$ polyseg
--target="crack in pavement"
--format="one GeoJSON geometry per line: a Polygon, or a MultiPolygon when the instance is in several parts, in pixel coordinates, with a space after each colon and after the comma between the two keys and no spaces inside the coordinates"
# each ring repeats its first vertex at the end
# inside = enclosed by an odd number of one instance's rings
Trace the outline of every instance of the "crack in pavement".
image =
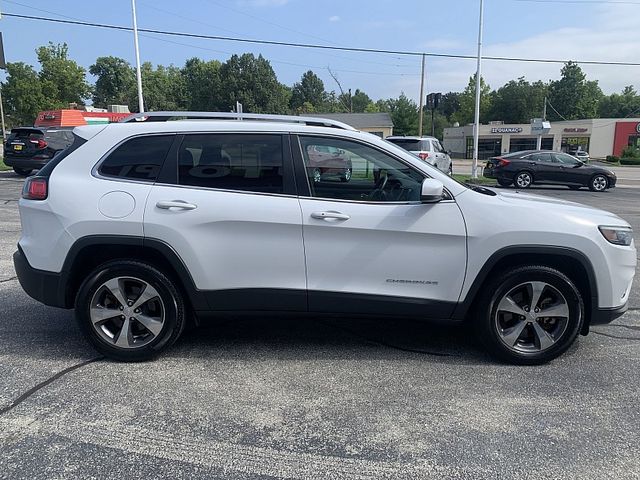
{"type": "Polygon", "coordinates": [[[41,382],[25,392],[14,400],[7,406],[1,409],[0,410],[0,416],[8,412],[19,405],[40,390],[44,388],[63,376],[71,372],[94,362],[104,359],[102,355],[71,366],[65,369],[64,369],[41,382]]]}
{"type": "Polygon", "coordinates": [[[0,283],[5,283],[10,281],[17,280],[17,276],[15,276],[5,279],[0,280],[0,283]]]}

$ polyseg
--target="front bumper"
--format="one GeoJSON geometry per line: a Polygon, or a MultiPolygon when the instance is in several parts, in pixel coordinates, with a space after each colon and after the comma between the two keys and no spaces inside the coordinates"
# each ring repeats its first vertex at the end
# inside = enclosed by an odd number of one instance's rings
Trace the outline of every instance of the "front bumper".
{"type": "Polygon", "coordinates": [[[596,325],[607,324],[618,318],[624,314],[628,309],[628,303],[626,303],[620,307],[610,308],[599,308],[593,309],[591,316],[590,325],[596,325]]]}
{"type": "Polygon", "coordinates": [[[21,248],[18,245],[18,250],[14,253],[13,258],[15,270],[20,284],[25,292],[34,299],[46,305],[63,308],[68,308],[65,304],[65,282],[61,274],[52,272],[35,269],[29,263],[21,248]]]}

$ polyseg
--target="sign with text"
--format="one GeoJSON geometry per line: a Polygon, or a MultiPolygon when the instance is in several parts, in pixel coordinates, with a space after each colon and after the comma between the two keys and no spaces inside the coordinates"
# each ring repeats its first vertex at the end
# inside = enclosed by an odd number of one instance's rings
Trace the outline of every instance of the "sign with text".
{"type": "Polygon", "coordinates": [[[523,129],[522,127],[495,127],[491,128],[491,133],[520,133],[524,130],[523,129]]]}

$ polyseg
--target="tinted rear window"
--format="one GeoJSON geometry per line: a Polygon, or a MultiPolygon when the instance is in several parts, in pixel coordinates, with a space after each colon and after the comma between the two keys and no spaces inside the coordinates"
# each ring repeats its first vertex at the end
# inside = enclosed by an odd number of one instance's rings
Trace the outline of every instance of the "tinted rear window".
{"type": "Polygon", "coordinates": [[[422,150],[420,142],[421,143],[419,139],[388,139],[388,141],[408,151],[418,151],[422,150]]]}
{"type": "Polygon", "coordinates": [[[102,163],[98,170],[101,175],[113,177],[155,182],[174,138],[174,135],[150,135],[132,138],[126,141],[115,149],[102,163]]]}
{"type": "Polygon", "coordinates": [[[33,129],[12,129],[10,134],[8,138],[8,141],[19,139],[17,140],[27,140],[31,138],[43,138],[43,133],[41,130],[33,129]]]}

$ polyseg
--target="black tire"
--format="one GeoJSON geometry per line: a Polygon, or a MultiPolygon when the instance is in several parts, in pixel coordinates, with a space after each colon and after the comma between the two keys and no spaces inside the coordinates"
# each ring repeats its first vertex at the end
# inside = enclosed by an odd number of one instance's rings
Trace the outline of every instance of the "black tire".
{"type": "Polygon", "coordinates": [[[340,177],[340,181],[343,182],[348,182],[351,180],[352,174],[352,170],[351,168],[347,168],[341,175],[340,177]]]}
{"type": "Polygon", "coordinates": [[[14,172],[19,175],[22,176],[28,176],[32,173],[33,169],[28,169],[16,167],[13,167],[14,172]]]}
{"type": "MultiPolygon", "coordinates": [[[[561,355],[574,343],[582,327],[584,319],[584,304],[580,292],[566,275],[555,269],[544,266],[527,266],[504,272],[487,285],[477,304],[478,317],[474,324],[478,338],[490,354],[497,359],[513,364],[526,365],[543,364],[561,355]],[[538,285],[545,284],[536,306],[548,305],[547,300],[552,297],[564,301],[557,304],[567,312],[566,319],[538,316],[538,312],[530,312],[535,309],[526,305],[531,299],[523,294],[534,283],[538,285]],[[509,295],[511,300],[515,301],[517,309],[531,309],[523,315],[516,315],[505,310],[499,310],[499,304],[509,295]],[[544,330],[545,342],[554,341],[542,349],[541,336],[537,334],[539,327],[544,330]],[[510,333],[514,343],[507,347],[510,333]],[[521,304],[516,301],[519,297],[521,304]]],[[[504,305],[514,305],[507,301],[504,305]]],[[[550,308],[558,308],[553,303],[550,308]]]]}
{"type": "Polygon", "coordinates": [[[601,174],[597,174],[592,177],[589,182],[589,190],[599,192],[604,191],[608,188],[609,184],[608,180],[606,176],[601,174]]]}
{"type": "Polygon", "coordinates": [[[572,190],[578,190],[582,187],[579,185],[569,185],[568,187],[572,190]]]}
{"type": "MultiPolygon", "coordinates": [[[[75,300],[75,316],[79,326],[84,335],[97,350],[109,358],[120,361],[142,361],[151,359],[172,345],[180,336],[185,326],[185,305],[181,294],[176,286],[165,274],[149,264],[127,260],[117,260],[100,265],[88,275],[80,287],[75,300]],[[155,308],[163,313],[163,320],[156,335],[131,316],[131,338],[131,342],[127,348],[116,346],[116,335],[111,341],[107,341],[109,330],[113,325],[117,330],[117,323],[125,324],[118,315],[105,322],[103,327],[94,327],[90,311],[92,306],[101,307],[95,300],[94,295],[109,295],[104,285],[107,281],[126,276],[126,282],[131,281],[135,286],[135,280],[139,280],[147,286],[153,287],[158,295],[148,302],[158,302],[162,306],[155,308]],[[135,341],[134,334],[141,340],[139,346],[132,345],[135,341]]],[[[123,308],[117,308],[116,297],[112,295],[111,302],[116,313],[123,308]]],[[[126,298],[134,301],[137,297],[130,297],[126,298]]],[[[148,311],[139,316],[148,316],[148,311]]]]}
{"type": "Polygon", "coordinates": [[[520,171],[514,175],[513,182],[516,188],[529,188],[533,183],[534,179],[532,173],[528,171],[524,170],[520,171]]]}
{"type": "Polygon", "coordinates": [[[500,186],[505,187],[512,185],[513,181],[511,180],[502,179],[498,179],[497,181],[500,186]]]}

